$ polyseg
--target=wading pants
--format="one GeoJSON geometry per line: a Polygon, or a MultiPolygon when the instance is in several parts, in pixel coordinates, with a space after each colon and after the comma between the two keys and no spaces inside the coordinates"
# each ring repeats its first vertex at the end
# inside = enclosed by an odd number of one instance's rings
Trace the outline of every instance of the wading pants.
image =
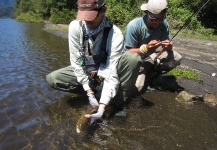
{"type": "MultiPolygon", "coordinates": [[[[118,74],[120,81],[119,91],[113,100],[111,100],[111,103],[115,103],[117,105],[121,105],[128,99],[126,98],[132,97],[138,94],[142,89],[146,89],[151,80],[152,75],[154,67],[153,62],[153,58],[152,60],[149,56],[147,60],[143,60],[139,54],[128,51],[121,56],[117,67],[118,73],[118,74]]],[[[74,92],[78,90],[83,90],[82,86],[78,83],[72,67],[70,66],[54,71],[46,76],[47,81],[50,85],[52,87],[56,89],[68,92],[74,92]]],[[[167,71],[172,69],[176,67],[176,66],[180,64],[181,56],[180,54],[175,51],[171,51],[167,52],[163,52],[160,56],[159,59],[163,60],[167,67],[166,68],[164,67],[167,71]]]]}
{"type": "Polygon", "coordinates": [[[123,92],[123,96],[127,97],[131,97],[134,96],[139,93],[142,89],[145,91],[152,80],[152,76],[155,71],[160,72],[167,72],[173,69],[177,66],[181,64],[180,63],[182,57],[178,52],[174,51],[165,51],[158,57],[162,64],[156,67],[154,64],[154,59],[156,55],[156,52],[145,59],[142,59],[140,55],[139,54],[128,51],[122,55],[118,65],[118,73],[120,80],[120,85],[121,83],[120,90],[122,94],[123,92]]]}

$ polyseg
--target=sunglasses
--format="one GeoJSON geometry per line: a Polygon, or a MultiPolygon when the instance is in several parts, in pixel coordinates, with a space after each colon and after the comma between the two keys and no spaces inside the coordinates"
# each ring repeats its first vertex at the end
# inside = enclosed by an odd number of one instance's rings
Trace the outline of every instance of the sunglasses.
{"type": "Polygon", "coordinates": [[[160,18],[154,17],[149,13],[148,12],[148,17],[150,21],[163,21],[165,18],[165,16],[164,16],[160,18]]]}

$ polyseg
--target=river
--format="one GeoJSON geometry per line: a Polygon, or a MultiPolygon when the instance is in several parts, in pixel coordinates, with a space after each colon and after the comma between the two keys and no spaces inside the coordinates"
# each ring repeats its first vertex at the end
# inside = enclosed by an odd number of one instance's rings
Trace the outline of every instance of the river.
{"type": "Polygon", "coordinates": [[[49,87],[45,79],[46,75],[52,71],[69,65],[69,56],[67,40],[58,37],[44,31],[42,24],[21,23],[9,18],[4,19],[0,19],[0,65],[1,63],[0,83],[0,150],[38,150],[93,149],[147,149],[154,150],[163,149],[167,150],[180,149],[198,149],[217,150],[217,108],[209,106],[203,103],[192,104],[180,104],[175,99],[177,93],[165,92],[148,92],[144,96],[149,105],[137,108],[132,107],[125,110],[123,115],[117,115],[107,121],[107,124],[101,124],[93,131],[87,134],[77,134],[75,128],[77,119],[88,106],[87,96],[83,95],[63,92],[55,90],[49,87]]]}

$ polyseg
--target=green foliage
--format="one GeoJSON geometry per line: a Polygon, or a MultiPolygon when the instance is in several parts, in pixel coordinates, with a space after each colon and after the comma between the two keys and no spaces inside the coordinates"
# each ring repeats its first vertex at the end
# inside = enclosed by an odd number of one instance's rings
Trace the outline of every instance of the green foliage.
{"type": "Polygon", "coordinates": [[[175,76],[177,78],[181,78],[194,79],[202,81],[202,80],[195,72],[187,70],[183,70],[175,68],[175,69],[172,70],[167,74],[175,76]]]}
{"type": "MultiPolygon", "coordinates": [[[[75,16],[77,12],[77,0],[20,0],[16,0],[15,11],[16,17],[25,21],[31,20],[32,21],[39,19],[34,19],[24,18],[27,17],[36,18],[40,18],[44,20],[48,20],[54,23],[61,23],[68,24],[71,20],[75,19],[75,16]]],[[[144,15],[144,12],[140,11],[140,7],[144,0],[105,0],[108,7],[107,16],[111,22],[115,24],[121,28],[124,29],[128,22],[137,17],[144,15]]],[[[197,0],[193,1],[185,0],[168,0],[169,7],[167,15],[167,19],[172,29],[179,29],[189,18],[193,14],[208,0],[197,0]]],[[[190,21],[191,23],[186,28],[199,32],[207,34],[213,34],[217,27],[217,20],[215,16],[217,15],[217,0],[211,0],[207,4],[197,16],[193,16],[190,21]],[[204,25],[208,27],[213,26],[214,30],[205,31],[204,25]],[[203,22],[204,20],[208,21],[208,24],[203,22]]],[[[145,0],[146,2],[149,0],[145,0]]]]}
{"type": "Polygon", "coordinates": [[[189,9],[187,9],[188,4],[187,6],[182,0],[181,2],[178,0],[168,0],[169,6],[171,6],[168,10],[168,15],[167,15],[169,22],[171,28],[173,28],[177,29],[184,25],[186,21],[189,21],[189,26],[185,26],[188,27],[190,29],[199,29],[203,28],[200,21],[199,22],[196,16],[191,16],[196,12],[193,12],[189,9]],[[190,18],[191,17],[193,18],[190,18]]]}
{"type": "Polygon", "coordinates": [[[132,19],[138,15],[142,16],[142,14],[139,8],[143,1],[139,0],[127,0],[123,1],[119,0],[120,1],[112,0],[107,0],[106,5],[107,3],[108,8],[107,12],[107,16],[111,22],[121,27],[122,28],[124,28],[128,22],[132,20],[132,19]]]}
{"type": "Polygon", "coordinates": [[[22,14],[22,13],[26,13],[32,11],[32,6],[34,5],[32,5],[30,0],[18,0],[16,1],[15,10],[15,15],[18,16],[22,14]]]}
{"type": "MultiPolygon", "coordinates": [[[[217,40],[217,37],[214,33],[214,29],[210,29],[209,27],[208,29],[202,28],[204,29],[196,30],[191,30],[187,29],[179,33],[179,36],[184,37],[196,38],[201,39],[217,40]]],[[[174,29],[171,30],[171,35],[173,35],[179,30],[174,29]]]]}
{"type": "Polygon", "coordinates": [[[17,18],[18,21],[27,22],[34,23],[39,22],[43,22],[43,17],[38,14],[35,13],[30,11],[31,12],[21,13],[17,18]]]}
{"type": "Polygon", "coordinates": [[[75,16],[74,12],[76,11],[71,11],[67,9],[63,9],[62,11],[58,11],[58,9],[54,8],[52,9],[51,10],[51,16],[49,20],[51,22],[56,23],[60,23],[69,24],[71,21],[72,20],[76,18],[73,16],[75,16]]]}

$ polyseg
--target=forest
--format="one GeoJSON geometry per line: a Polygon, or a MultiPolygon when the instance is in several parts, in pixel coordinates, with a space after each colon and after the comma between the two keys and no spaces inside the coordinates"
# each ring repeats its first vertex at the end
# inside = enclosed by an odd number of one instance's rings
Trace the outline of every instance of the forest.
{"type": "MultiPolygon", "coordinates": [[[[169,7],[167,15],[167,18],[172,29],[177,29],[185,23],[188,18],[194,14],[206,3],[202,10],[196,15],[191,18],[191,22],[188,28],[196,30],[198,32],[204,32],[204,34],[217,34],[217,1],[215,0],[168,0],[169,7]]],[[[75,19],[76,14],[77,10],[77,0],[16,0],[14,13],[17,20],[21,21],[32,22],[42,22],[46,20],[53,23],[58,23],[67,24],[71,21],[75,19]]],[[[122,28],[124,28],[129,21],[136,17],[144,15],[144,12],[140,11],[139,7],[143,3],[148,1],[140,0],[105,0],[108,7],[107,16],[111,22],[122,28]]]]}

